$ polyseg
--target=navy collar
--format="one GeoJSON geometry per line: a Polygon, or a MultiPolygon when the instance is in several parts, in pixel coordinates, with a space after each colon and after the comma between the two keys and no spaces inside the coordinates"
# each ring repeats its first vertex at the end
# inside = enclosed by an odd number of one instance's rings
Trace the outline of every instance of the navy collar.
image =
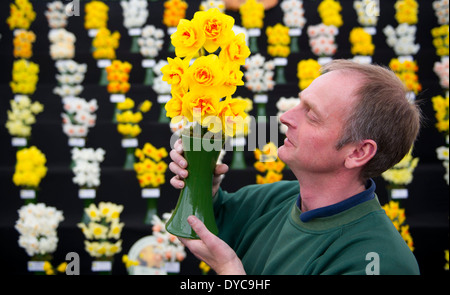
{"type": "MultiPolygon", "coordinates": [[[[338,203],[331,205],[319,208],[304,212],[300,214],[300,218],[302,222],[307,222],[315,218],[328,217],[337,214],[353,207],[359,204],[370,200],[374,198],[375,196],[374,192],[376,188],[375,182],[371,179],[369,179],[366,185],[366,190],[353,196],[338,203]]],[[[297,202],[297,206],[301,209],[301,196],[299,195],[297,202]]]]}

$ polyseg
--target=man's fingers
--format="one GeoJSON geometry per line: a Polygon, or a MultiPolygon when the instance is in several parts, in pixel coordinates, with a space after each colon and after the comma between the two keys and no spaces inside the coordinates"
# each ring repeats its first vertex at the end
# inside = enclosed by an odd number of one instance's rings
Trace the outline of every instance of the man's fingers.
{"type": "Polygon", "coordinates": [[[227,172],[228,172],[229,168],[228,165],[224,164],[217,164],[215,168],[214,173],[216,176],[224,174],[227,172]]]}
{"type": "Polygon", "coordinates": [[[199,237],[205,244],[208,244],[209,239],[208,239],[212,234],[207,228],[204,224],[203,222],[202,222],[196,217],[192,215],[188,217],[187,220],[189,224],[199,237]]]}
{"type": "Polygon", "coordinates": [[[185,168],[187,167],[187,162],[183,156],[174,149],[172,149],[169,154],[172,161],[179,165],[180,167],[185,168]]]}
{"type": "Polygon", "coordinates": [[[182,168],[177,164],[174,162],[170,162],[169,164],[169,168],[171,172],[172,172],[180,178],[186,178],[188,176],[188,172],[187,170],[182,168]]]}
{"type": "Polygon", "coordinates": [[[180,188],[180,189],[184,187],[185,184],[183,180],[180,180],[179,176],[177,175],[173,177],[170,180],[170,184],[175,188],[180,188]]]}

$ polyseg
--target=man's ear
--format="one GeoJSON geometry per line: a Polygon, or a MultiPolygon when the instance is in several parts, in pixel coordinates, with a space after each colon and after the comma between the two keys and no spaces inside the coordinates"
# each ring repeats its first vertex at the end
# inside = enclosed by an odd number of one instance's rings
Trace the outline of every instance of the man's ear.
{"type": "Polygon", "coordinates": [[[377,151],[377,145],[375,141],[370,139],[367,139],[360,142],[351,145],[348,156],[346,158],[344,163],[346,168],[350,169],[364,166],[368,162],[374,157],[377,151]]]}

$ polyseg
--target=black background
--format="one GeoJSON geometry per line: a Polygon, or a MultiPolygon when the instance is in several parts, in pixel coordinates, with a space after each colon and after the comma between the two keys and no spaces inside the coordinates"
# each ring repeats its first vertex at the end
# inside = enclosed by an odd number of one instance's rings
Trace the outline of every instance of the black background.
{"type": "MultiPolygon", "coordinates": [[[[408,186],[410,197],[403,203],[415,248],[414,253],[419,263],[421,273],[427,275],[442,274],[445,262],[443,250],[448,249],[448,214],[449,202],[448,187],[443,178],[445,172],[441,162],[436,157],[436,148],[445,144],[444,137],[436,129],[431,97],[443,93],[433,69],[434,62],[440,59],[435,53],[430,30],[438,25],[432,7],[432,1],[419,1],[419,21],[417,25],[416,42],[422,46],[416,57],[419,68],[418,76],[423,89],[419,97],[422,101],[421,107],[426,119],[413,154],[421,159],[414,173],[414,181],[408,186]]],[[[31,143],[39,148],[47,157],[48,174],[41,182],[38,201],[63,211],[65,219],[58,229],[59,244],[52,261],[56,264],[64,261],[66,253],[75,251],[80,255],[82,274],[92,274],[90,268],[92,259],[84,250],[84,237],[76,224],[80,220],[84,205],[77,195],[78,188],[72,181],[73,173],[69,168],[71,156],[66,136],[62,131],[61,119],[62,107],[61,98],[52,92],[56,85],[54,60],[49,56],[48,23],[44,15],[47,1],[31,1],[38,16],[29,29],[37,35],[31,60],[40,66],[39,80],[36,92],[30,97],[44,104],[44,112],[36,116],[37,123],[33,125],[31,143]]],[[[105,160],[101,165],[101,185],[98,190],[96,202],[109,201],[125,206],[120,220],[126,223],[122,233],[123,251],[116,255],[112,274],[127,274],[121,258],[139,238],[151,234],[151,227],[143,224],[146,204],[140,195],[140,189],[134,171],[124,171],[125,150],[121,146],[121,136],[111,122],[113,110],[106,87],[98,85],[100,72],[90,52],[91,40],[84,28],[84,6],[87,1],[81,1],[81,15],[69,18],[66,29],[76,35],[76,51],[74,60],[89,65],[83,84],[84,90],[79,96],[88,99],[97,98],[99,106],[96,126],[90,129],[86,146],[96,148],[101,147],[106,150],[105,160]]],[[[16,148],[11,146],[11,137],[4,126],[10,101],[14,96],[9,86],[14,58],[13,54],[12,33],[6,23],[11,1],[0,1],[0,66],[0,141],[0,259],[1,271],[11,274],[27,274],[26,263],[29,258],[24,250],[18,246],[19,233],[13,228],[18,217],[17,210],[25,203],[19,196],[19,189],[11,182],[14,171],[16,148]]],[[[149,141],[153,146],[170,148],[169,140],[172,134],[167,123],[158,123],[160,109],[156,101],[156,94],[151,87],[143,85],[145,71],[141,66],[142,55],[129,52],[131,41],[123,24],[122,10],[119,1],[105,1],[109,6],[108,29],[121,32],[120,46],[117,51],[117,59],[130,62],[133,66],[130,76],[131,90],[126,94],[137,102],[149,99],[154,104],[150,112],[145,114],[141,126],[143,131],[138,137],[140,146],[149,141]]],[[[305,0],[304,5],[307,22],[299,41],[300,53],[290,54],[286,71],[287,85],[278,85],[269,94],[267,116],[275,116],[277,112],[275,104],[280,97],[298,96],[297,64],[301,59],[316,58],[311,52],[306,31],[307,26],[320,23],[317,7],[320,1],[305,0]]],[[[376,34],[373,39],[376,48],[373,57],[374,63],[387,65],[396,54],[387,46],[382,29],[389,24],[396,27],[394,1],[383,0],[376,34]]],[[[352,0],[341,0],[344,24],[337,35],[338,51],[333,58],[351,58],[349,36],[350,30],[358,25],[352,0]]],[[[233,191],[244,185],[255,183],[257,172],[252,166],[255,161],[252,152],[246,151],[247,170],[231,170],[223,180],[223,189],[233,191]]],[[[171,172],[166,172],[166,184],[162,185],[158,209],[159,215],[170,211],[175,207],[179,192],[170,186],[171,172]]],[[[266,12],[262,34],[258,41],[260,52],[267,56],[265,49],[267,45],[264,29],[282,21],[283,14],[279,5],[266,12]]],[[[162,23],[163,1],[149,1],[149,15],[147,23],[166,29],[162,23]]],[[[188,255],[181,265],[181,274],[199,274],[198,261],[187,249],[188,255]]],[[[382,204],[387,202],[386,185],[383,179],[376,177],[377,193],[382,204]]],[[[188,1],[187,19],[191,18],[198,8],[200,1],[188,1]]],[[[167,50],[169,38],[166,33],[164,47],[157,59],[173,57],[167,50]]],[[[253,94],[241,86],[235,94],[251,98],[253,94]]],[[[240,25],[240,13],[226,10],[235,18],[236,24],[240,25]]],[[[290,171],[285,171],[283,179],[295,179],[290,171]]],[[[230,163],[232,155],[229,151],[224,158],[224,163],[230,163]]],[[[282,143],[283,135],[279,134],[278,143],[282,143]]]]}

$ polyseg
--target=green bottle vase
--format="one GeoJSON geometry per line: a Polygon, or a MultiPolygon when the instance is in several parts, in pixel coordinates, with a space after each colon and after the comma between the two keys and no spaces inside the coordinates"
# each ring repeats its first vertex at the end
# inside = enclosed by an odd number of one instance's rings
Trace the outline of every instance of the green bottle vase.
{"type": "Polygon", "coordinates": [[[166,114],[167,114],[165,107],[165,103],[161,103],[160,106],[160,115],[158,121],[160,123],[170,123],[171,120],[170,119],[166,114]]]}
{"type": "Polygon", "coordinates": [[[147,86],[152,86],[153,84],[154,76],[154,72],[153,68],[146,68],[146,72],[145,77],[143,83],[143,84],[147,86]]]}
{"type": "Polygon", "coordinates": [[[131,36],[131,45],[130,52],[133,53],[138,53],[140,52],[140,48],[138,42],[138,38],[139,40],[140,36],[131,36]]]}
{"type": "Polygon", "coordinates": [[[152,224],[153,216],[157,215],[158,198],[147,198],[146,200],[147,204],[147,208],[144,220],[144,224],[149,225],[151,225],[152,224]]]}
{"type": "Polygon", "coordinates": [[[277,66],[276,69],[276,84],[279,85],[283,85],[287,83],[285,76],[285,67],[283,66],[277,66]]]}
{"type": "Polygon", "coordinates": [[[126,155],[125,162],[123,168],[125,170],[134,170],[135,156],[135,147],[127,147],[126,150],[126,155]]]}
{"type": "Polygon", "coordinates": [[[108,83],[107,77],[107,73],[106,68],[101,68],[101,73],[99,82],[99,86],[107,86],[109,82],[108,83]]]}
{"type": "Polygon", "coordinates": [[[244,146],[234,146],[233,149],[232,162],[231,160],[230,168],[234,170],[244,170],[247,168],[246,166],[244,150],[244,146]]]}
{"type": "Polygon", "coordinates": [[[223,140],[217,140],[194,137],[182,135],[182,140],[185,158],[188,163],[187,168],[189,175],[185,180],[185,187],[181,190],[178,201],[172,216],[166,224],[166,230],[175,236],[193,239],[200,239],[187,222],[187,218],[193,214],[203,222],[210,232],[216,235],[218,234],[218,229],[215,220],[212,201],[212,186],[213,174],[220,151],[223,144],[223,140]]]}

